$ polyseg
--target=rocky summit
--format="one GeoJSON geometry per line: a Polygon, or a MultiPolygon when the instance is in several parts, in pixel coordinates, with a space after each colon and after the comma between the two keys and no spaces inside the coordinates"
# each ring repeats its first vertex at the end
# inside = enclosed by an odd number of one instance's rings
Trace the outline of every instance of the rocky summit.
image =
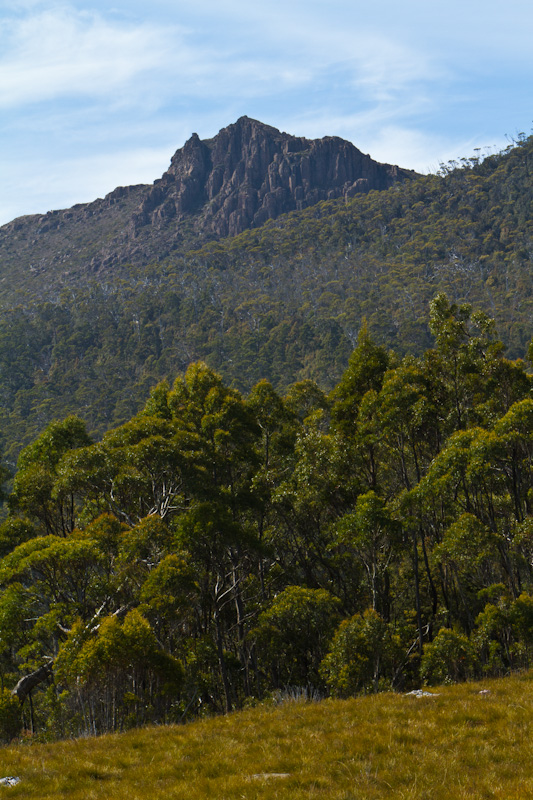
{"type": "Polygon", "coordinates": [[[391,165],[378,163],[341,138],[330,136],[315,141],[291,135],[244,116],[211,139],[201,140],[196,133],[172,157],[169,169],[151,185],[119,187],[105,197],[88,204],[78,204],[70,209],[22,217],[0,228],[0,259],[3,269],[4,287],[10,284],[10,274],[24,270],[29,281],[35,286],[45,273],[47,283],[64,283],[81,273],[106,271],[116,266],[130,263],[140,265],[179,256],[211,240],[235,235],[248,228],[260,226],[286,212],[304,209],[321,201],[352,196],[372,190],[386,189],[396,182],[415,176],[413,172],[391,165]]]}
{"type": "Polygon", "coordinates": [[[192,214],[197,217],[196,227],[220,237],[233,236],[250,227],[256,227],[288,211],[301,210],[320,201],[350,196],[373,189],[387,189],[407,172],[395,166],[375,162],[349,142],[336,137],[312,140],[287,134],[248,117],[241,117],[237,122],[220,131],[213,139],[201,141],[196,133],[173,157],[170,168],[147,193],[138,211],[133,215],[132,226],[135,233],[148,224],[158,227],[167,227],[172,219],[175,225],[192,214]]]}

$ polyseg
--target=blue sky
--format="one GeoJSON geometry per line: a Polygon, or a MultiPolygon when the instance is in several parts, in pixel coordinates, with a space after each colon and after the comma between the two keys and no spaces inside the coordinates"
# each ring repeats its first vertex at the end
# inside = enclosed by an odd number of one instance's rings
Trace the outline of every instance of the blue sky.
{"type": "Polygon", "coordinates": [[[427,172],[450,159],[505,147],[519,132],[531,133],[533,118],[533,5],[531,1],[427,0],[270,0],[260,3],[249,0],[130,0],[51,2],[47,0],[0,0],[0,224],[22,215],[66,207],[103,196],[118,185],[151,182],[165,171],[172,155],[194,131],[206,139],[244,114],[291,133],[312,138],[328,135],[342,136],[376,159],[427,172]]]}

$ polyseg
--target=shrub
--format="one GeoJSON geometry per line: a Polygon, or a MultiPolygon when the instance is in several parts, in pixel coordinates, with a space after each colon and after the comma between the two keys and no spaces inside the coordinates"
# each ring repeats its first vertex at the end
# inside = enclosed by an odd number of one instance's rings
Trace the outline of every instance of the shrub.
{"type": "Polygon", "coordinates": [[[10,691],[6,689],[0,691],[0,740],[5,743],[9,742],[19,734],[22,728],[21,706],[17,697],[12,695],[10,691]]]}
{"type": "Polygon", "coordinates": [[[301,686],[317,686],[320,680],[319,673],[319,666],[325,654],[339,618],[338,610],[339,600],[323,589],[318,590],[295,586],[289,586],[275,598],[270,608],[260,614],[255,632],[261,663],[268,666],[276,686],[296,685],[301,686]]]}
{"type": "Polygon", "coordinates": [[[333,639],[330,651],[321,665],[321,673],[333,696],[344,697],[364,691],[377,691],[383,688],[389,688],[392,684],[393,666],[399,654],[399,644],[391,634],[390,627],[380,615],[372,609],[368,609],[363,615],[357,614],[341,623],[333,639]]]}
{"type": "Polygon", "coordinates": [[[421,662],[420,673],[425,682],[430,684],[462,681],[474,676],[476,669],[476,663],[475,650],[469,639],[465,634],[446,628],[442,628],[437,635],[432,643],[426,646],[421,662]]]}

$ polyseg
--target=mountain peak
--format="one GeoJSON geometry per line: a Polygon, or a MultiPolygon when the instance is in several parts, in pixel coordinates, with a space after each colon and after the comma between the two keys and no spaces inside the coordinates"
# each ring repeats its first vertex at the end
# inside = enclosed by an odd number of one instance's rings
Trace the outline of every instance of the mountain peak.
{"type": "Polygon", "coordinates": [[[353,144],[337,137],[312,140],[283,133],[271,126],[247,116],[241,116],[237,121],[224,128],[213,138],[201,141],[195,133],[173,156],[170,168],[159,183],[157,203],[137,220],[143,224],[160,224],[159,206],[165,204],[164,216],[180,219],[198,214],[198,225],[216,237],[234,235],[249,227],[257,227],[287,211],[300,210],[322,200],[346,197],[373,189],[384,189],[409,174],[395,166],[379,164],[360,152],[353,144]]]}
{"type": "Polygon", "coordinates": [[[15,237],[18,243],[12,255],[40,271],[52,264],[69,264],[72,257],[72,241],[84,240],[85,244],[76,250],[76,261],[88,258],[92,270],[106,269],[126,263],[144,264],[195,249],[207,240],[235,235],[251,227],[258,227],[286,212],[304,209],[323,200],[345,198],[374,189],[384,189],[414,174],[396,167],[375,162],[348,141],[332,136],[313,140],[291,135],[247,116],[241,116],[237,121],[222,129],[213,138],[202,140],[195,132],[173,156],[168,170],[151,185],[120,187],[102,199],[65,210],[16,220],[3,228],[3,239],[12,246],[15,237]]]}

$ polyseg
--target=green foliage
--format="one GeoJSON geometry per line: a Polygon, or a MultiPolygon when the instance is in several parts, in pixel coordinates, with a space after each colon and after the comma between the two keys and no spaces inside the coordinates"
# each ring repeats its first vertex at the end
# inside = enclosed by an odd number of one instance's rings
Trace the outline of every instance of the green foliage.
{"type": "Polygon", "coordinates": [[[284,396],[264,379],[245,397],[203,361],[190,366],[172,383],[158,383],[142,410],[92,443],[78,418],[53,423],[22,452],[0,532],[0,681],[12,688],[22,676],[36,674],[38,682],[21,708],[36,730],[62,736],[113,730],[147,722],[175,721],[241,707],[278,691],[326,691],[339,696],[430,682],[462,680],[478,674],[498,675],[533,663],[533,460],[531,379],[524,362],[506,360],[486,316],[437,294],[431,309],[436,344],[419,357],[392,355],[364,328],[345,375],[328,397],[308,378],[291,385],[284,396]]]}
{"type": "MultiPolygon", "coordinates": [[[[261,379],[268,379],[276,391],[285,392],[291,383],[312,380],[328,391],[340,381],[357,338],[367,331],[379,347],[418,355],[433,342],[425,312],[432,297],[448,295],[450,302],[435,301],[431,326],[438,334],[441,363],[447,362],[442,388],[456,403],[448,409],[447,425],[461,425],[476,381],[465,385],[463,395],[454,395],[453,347],[458,354],[457,373],[466,377],[468,363],[497,361],[494,350],[482,350],[492,337],[482,313],[468,319],[468,302],[495,317],[499,333],[513,358],[525,356],[530,341],[533,288],[530,280],[531,184],[528,168],[533,142],[531,137],[483,161],[468,161],[383,191],[314,205],[228,239],[187,252],[192,240],[184,231],[184,249],[148,266],[114,265],[97,279],[75,265],[77,248],[70,248],[68,287],[63,262],[51,264],[45,287],[40,272],[23,268],[4,250],[3,314],[0,323],[0,413],[3,444],[8,461],[14,467],[19,450],[33,440],[51,420],[63,418],[75,408],[95,436],[125,422],[141,409],[151,387],[184,371],[191,362],[201,360],[221,372],[224,381],[246,392],[261,379]]],[[[339,398],[338,415],[345,416],[350,400],[339,398]]],[[[133,195],[119,202],[129,208],[133,195]]],[[[117,231],[104,229],[103,239],[117,231]]]]}
{"type": "Polygon", "coordinates": [[[64,421],[51,423],[37,439],[20,453],[12,493],[9,498],[10,507],[37,519],[43,533],[61,535],[71,533],[75,526],[74,496],[72,492],[64,489],[56,480],[61,459],[69,452],[91,444],[91,440],[86,431],[84,422],[76,417],[68,417],[64,421]]]}
{"type": "Polygon", "coordinates": [[[477,664],[474,648],[468,637],[464,634],[448,628],[442,628],[432,642],[426,646],[422,659],[420,669],[421,676],[427,683],[432,684],[461,681],[474,676],[477,664]]]}
{"type": "Polygon", "coordinates": [[[338,616],[339,601],[324,589],[308,589],[296,586],[289,586],[275,598],[270,608],[260,614],[255,631],[262,663],[272,671],[276,685],[319,686],[319,666],[324,656],[335,627],[338,616]]]}
{"type": "Polygon", "coordinates": [[[332,641],[330,651],[321,664],[321,673],[334,697],[347,697],[362,692],[377,691],[392,687],[395,668],[400,659],[400,646],[390,627],[378,613],[372,609],[368,609],[362,614],[358,614],[342,621],[332,641]]]}
{"type": "Polygon", "coordinates": [[[10,693],[7,689],[2,689],[0,695],[0,741],[7,743],[18,736],[22,728],[22,718],[20,704],[17,698],[10,693]]]}
{"type": "Polygon", "coordinates": [[[183,682],[183,667],[179,660],[162,650],[151,626],[136,608],[127,613],[122,623],[116,616],[109,616],[102,619],[94,631],[90,629],[80,621],[75,624],[58,654],[56,662],[57,677],[64,682],[75,682],[78,693],[84,692],[90,706],[90,726],[96,730],[101,728],[137,725],[157,718],[170,700],[178,695],[183,682]]]}
{"type": "Polygon", "coordinates": [[[363,396],[370,391],[379,392],[385,373],[389,366],[390,357],[384,348],[375,344],[370,337],[365,321],[359,335],[357,345],[349,359],[348,366],[331,396],[333,401],[332,410],[332,418],[335,428],[339,430],[347,437],[353,432],[353,428],[363,396]]]}
{"type": "Polygon", "coordinates": [[[372,608],[385,614],[390,614],[390,599],[388,595],[390,584],[388,576],[391,563],[399,549],[401,532],[398,522],[393,519],[388,508],[373,490],[358,496],[354,511],[341,518],[337,524],[337,541],[349,551],[353,552],[364,566],[366,571],[372,608]]]}
{"type": "Polygon", "coordinates": [[[19,545],[36,535],[35,527],[29,520],[17,517],[9,517],[0,524],[0,557],[5,556],[19,545]]]}

